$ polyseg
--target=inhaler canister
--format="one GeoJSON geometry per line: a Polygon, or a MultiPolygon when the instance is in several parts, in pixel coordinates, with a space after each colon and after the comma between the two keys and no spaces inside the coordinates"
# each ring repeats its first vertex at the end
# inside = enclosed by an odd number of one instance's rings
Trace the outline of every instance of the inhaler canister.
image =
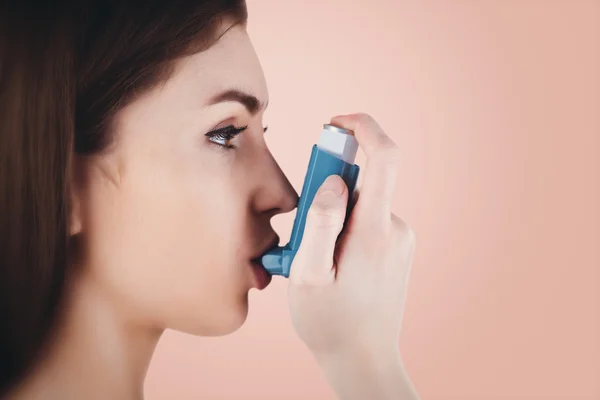
{"type": "Polygon", "coordinates": [[[259,261],[270,274],[289,277],[291,264],[300,245],[304,231],[307,213],[318,190],[329,175],[339,175],[347,185],[349,194],[346,214],[344,224],[345,224],[351,211],[353,195],[357,183],[360,167],[354,163],[358,147],[356,139],[351,131],[328,124],[324,124],[318,143],[313,146],[300,197],[289,243],[282,247],[278,246],[266,252],[259,261]]]}

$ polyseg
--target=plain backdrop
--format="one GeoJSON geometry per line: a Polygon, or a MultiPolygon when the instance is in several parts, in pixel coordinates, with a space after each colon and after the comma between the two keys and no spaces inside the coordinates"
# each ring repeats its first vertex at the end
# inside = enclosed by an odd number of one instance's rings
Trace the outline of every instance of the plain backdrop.
{"type": "MultiPolygon", "coordinates": [[[[400,343],[406,367],[423,399],[567,399],[600,399],[599,258],[600,2],[591,0],[416,0],[412,1],[356,0],[249,0],[249,31],[264,68],[270,90],[270,106],[264,121],[269,127],[266,142],[299,193],[312,146],[322,127],[334,114],[360,111],[372,114],[403,150],[393,211],[407,221],[417,233],[417,249],[400,343]]],[[[146,399],[335,399],[316,364],[291,327],[286,300],[286,280],[278,277],[265,292],[250,292],[251,310],[246,324],[234,334],[219,338],[198,338],[170,331],[161,340],[149,371],[145,389],[146,399]]],[[[285,243],[289,237],[293,213],[273,220],[285,243]]]]}

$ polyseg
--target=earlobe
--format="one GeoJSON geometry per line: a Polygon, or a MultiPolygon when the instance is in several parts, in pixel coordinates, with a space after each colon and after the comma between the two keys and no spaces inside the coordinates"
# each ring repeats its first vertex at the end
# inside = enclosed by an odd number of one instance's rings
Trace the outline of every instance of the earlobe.
{"type": "Polygon", "coordinates": [[[71,206],[69,222],[69,236],[74,236],[79,234],[82,230],[82,218],[81,211],[80,200],[77,195],[74,194],[72,189],[71,202],[71,206]]]}
{"type": "Polygon", "coordinates": [[[80,176],[81,166],[75,157],[70,171],[69,182],[70,207],[69,212],[69,236],[74,236],[79,234],[82,230],[83,223],[81,191],[82,185],[82,180],[80,176]]]}

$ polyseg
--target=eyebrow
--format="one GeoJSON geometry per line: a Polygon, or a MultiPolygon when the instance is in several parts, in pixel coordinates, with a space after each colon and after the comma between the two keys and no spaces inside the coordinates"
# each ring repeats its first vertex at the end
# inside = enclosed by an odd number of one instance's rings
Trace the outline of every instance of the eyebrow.
{"type": "Polygon", "coordinates": [[[261,102],[257,97],[248,93],[235,89],[229,89],[218,94],[214,96],[209,100],[208,105],[213,105],[218,103],[230,101],[237,102],[241,104],[247,109],[250,114],[254,115],[267,107],[268,102],[266,103],[261,102]]]}

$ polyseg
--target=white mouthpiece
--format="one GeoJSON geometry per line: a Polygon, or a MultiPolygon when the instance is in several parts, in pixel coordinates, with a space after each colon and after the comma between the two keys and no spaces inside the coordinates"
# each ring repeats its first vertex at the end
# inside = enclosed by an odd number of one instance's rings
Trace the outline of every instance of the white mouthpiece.
{"type": "Polygon", "coordinates": [[[325,123],[316,147],[350,164],[354,164],[355,159],[358,147],[358,143],[353,135],[348,130],[331,125],[325,123]]]}

